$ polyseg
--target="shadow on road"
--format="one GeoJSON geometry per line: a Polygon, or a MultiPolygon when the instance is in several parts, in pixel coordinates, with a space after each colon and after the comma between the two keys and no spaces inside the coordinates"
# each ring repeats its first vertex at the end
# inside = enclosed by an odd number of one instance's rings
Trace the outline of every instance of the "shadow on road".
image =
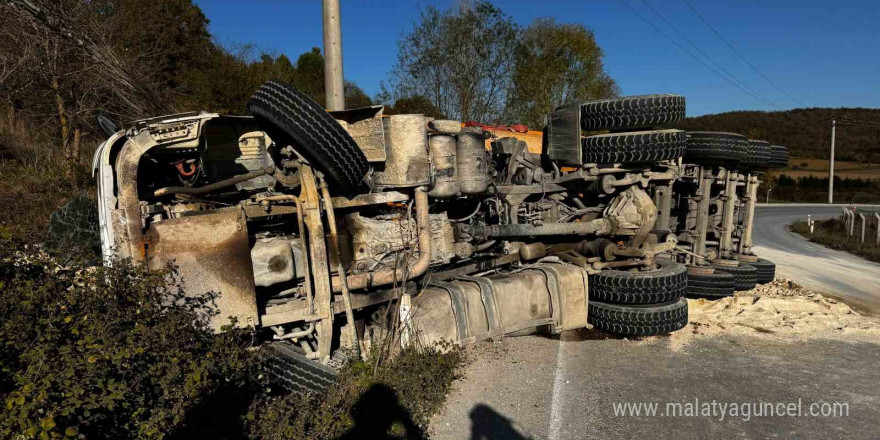
{"type": "Polygon", "coordinates": [[[380,384],[373,386],[364,393],[352,408],[351,415],[355,425],[337,440],[374,439],[422,439],[424,435],[412,419],[408,411],[401,405],[395,392],[389,387],[380,384]]]}
{"type": "Polygon", "coordinates": [[[471,440],[529,440],[518,432],[513,425],[511,420],[501,415],[488,405],[482,404],[478,404],[471,410],[470,415],[472,425],[471,436],[471,440]]]}

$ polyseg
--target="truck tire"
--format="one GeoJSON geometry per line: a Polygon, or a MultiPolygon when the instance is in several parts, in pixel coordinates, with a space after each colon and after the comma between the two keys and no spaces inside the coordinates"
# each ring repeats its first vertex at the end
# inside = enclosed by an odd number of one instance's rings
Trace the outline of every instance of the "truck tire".
{"type": "Polygon", "coordinates": [[[748,263],[756,268],[756,280],[758,284],[765,284],[771,282],[775,279],[775,263],[770,260],[760,258],[755,262],[748,263]]]}
{"type": "Polygon", "coordinates": [[[688,303],[684,297],[673,301],[661,304],[643,305],[621,305],[590,301],[588,305],[588,323],[592,324],[596,329],[611,333],[630,336],[647,336],[665,334],[678,330],[687,325],[688,319],[688,303]]]}
{"type": "Polygon", "coordinates": [[[688,273],[687,297],[702,298],[718,298],[732,296],[735,291],[735,276],[729,273],[718,271],[712,274],[700,274],[688,273]]]}
{"type": "Polygon", "coordinates": [[[676,159],[684,155],[686,143],[686,135],[684,131],[678,130],[656,130],[635,132],[606,134],[590,136],[583,139],[584,160],[588,163],[645,163],[676,159]]]}
{"type": "Polygon", "coordinates": [[[721,271],[729,273],[733,275],[735,279],[735,285],[734,290],[739,291],[745,291],[753,289],[757,283],[757,269],[750,264],[740,263],[740,266],[714,265],[717,271],[721,271]]]}
{"type": "Polygon", "coordinates": [[[249,99],[247,106],[259,126],[277,143],[289,144],[300,154],[308,160],[342,191],[349,190],[360,185],[368,170],[368,163],[364,154],[349,134],[319,105],[306,95],[283,82],[277,81],[269,81],[260,86],[249,99]]]}
{"type": "Polygon", "coordinates": [[[746,137],[735,133],[713,132],[687,132],[686,152],[684,156],[685,162],[700,165],[721,165],[732,166],[741,162],[745,157],[748,147],[748,141],[746,137]]]}
{"type": "Polygon", "coordinates": [[[687,289],[687,271],[684,265],[668,260],[655,260],[658,268],[651,271],[635,272],[612,270],[603,270],[598,273],[589,276],[589,300],[613,304],[648,304],[665,303],[676,300],[684,295],[687,289]]]}
{"type": "Polygon", "coordinates": [[[769,142],[761,140],[755,140],[749,139],[747,153],[742,162],[743,168],[747,170],[754,169],[759,169],[766,168],[771,158],[771,148],[769,142]]]}
{"type": "Polygon", "coordinates": [[[297,352],[289,342],[271,342],[262,348],[266,356],[265,371],[272,385],[288,393],[324,392],[335,382],[337,375],[336,371],[315,361],[307,359],[304,355],[297,352]]]}
{"type": "Polygon", "coordinates": [[[51,214],[48,228],[43,248],[56,258],[65,263],[81,260],[83,263],[91,265],[101,263],[101,240],[98,225],[98,210],[96,201],[85,195],[81,195],[67,201],[63,206],[51,214]]]}
{"type": "Polygon", "coordinates": [[[772,168],[784,168],[788,167],[789,163],[789,153],[787,147],[775,145],[771,145],[771,157],[767,167],[772,168]]]}
{"type": "Polygon", "coordinates": [[[685,118],[685,98],[679,95],[663,94],[646,95],[591,101],[583,103],[581,107],[581,130],[592,131],[611,129],[648,127],[680,121],[685,118]]]}

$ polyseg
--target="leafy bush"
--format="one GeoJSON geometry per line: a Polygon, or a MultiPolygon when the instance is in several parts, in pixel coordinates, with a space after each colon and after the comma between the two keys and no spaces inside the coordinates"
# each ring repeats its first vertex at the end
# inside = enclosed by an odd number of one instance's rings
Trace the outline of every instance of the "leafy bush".
{"type": "Polygon", "coordinates": [[[442,352],[432,348],[412,348],[401,351],[391,362],[381,364],[376,370],[370,362],[357,361],[348,366],[326,394],[305,396],[291,395],[276,397],[265,397],[255,402],[248,414],[248,429],[252,438],[271,440],[356,438],[386,438],[390,435],[397,438],[426,438],[429,419],[441,406],[463,360],[462,352],[457,349],[442,352]]]}
{"type": "MultiPolygon", "coordinates": [[[[767,189],[771,189],[770,200],[776,202],[798,202],[823,203],[827,201],[828,191],[828,177],[822,178],[811,176],[799,177],[795,179],[785,175],[781,175],[775,178],[766,177],[759,190],[759,200],[764,201],[763,195],[766,194],[767,189]]],[[[854,203],[875,203],[879,201],[877,194],[880,193],[880,181],[868,179],[842,178],[836,176],[834,182],[835,200],[854,203]]]]}
{"type": "Polygon", "coordinates": [[[181,430],[198,410],[220,394],[246,394],[254,388],[252,378],[258,366],[257,358],[246,350],[241,331],[230,330],[215,337],[207,328],[208,298],[188,299],[174,291],[174,272],[144,273],[123,262],[111,267],[60,267],[54,260],[38,252],[17,251],[15,246],[4,243],[0,264],[0,373],[0,393],[4,410],[0,420],[0,437],[41,438],[74,437],[81,434],[88,438],[160,438],[181,430]]]}
{"type": "Polygon", "coordinates": [[[424,438],[428,419],[442,404],[463,357],[456,349],[443,353],[433,349],[409,349],[377,367],[371,362],[352,362],[327,393],[311,395],[276,395],[261,375],[263,358],[251,345],[255,335],[230,327],[216,336],[208,328],[211,296],[196,299],[184,297],[173,269],[148,274],[122,261],[111,267],[92,267],[70,261],[64,265],[33,247],[0,240],[0,403],[0,438],[180,439],[327,439],[342,436],[364,438],[405,433],[408,438],[424,438]]]}

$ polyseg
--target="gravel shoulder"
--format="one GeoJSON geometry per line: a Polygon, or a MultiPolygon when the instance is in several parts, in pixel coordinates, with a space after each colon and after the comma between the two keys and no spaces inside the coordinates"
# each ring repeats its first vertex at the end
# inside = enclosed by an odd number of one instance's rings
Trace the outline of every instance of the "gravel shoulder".
{"type": "Polygon", "coordinates": [[[543,439],[667,437],[686,438],[874,438],[880,427],[880,320],[853,312],[847,305],[783,280],[720,301],[690,300],[692,324],[669,336],[630,340],[590,330],[569,332],[554,338],[538,336],[505,339],[502,343],[485,343],[474,347],[472,361],[455,385],[444,411],[433,419],[430,432],[436,439],[543,439]],[[730,417],[720,420],[717,416],[665,417],[628,417],[614,415],[614,403],[656,402],[664,410],[666,403],[695,402],[746,403],[847,402],[849,413],[847,417],[730,417]]]}

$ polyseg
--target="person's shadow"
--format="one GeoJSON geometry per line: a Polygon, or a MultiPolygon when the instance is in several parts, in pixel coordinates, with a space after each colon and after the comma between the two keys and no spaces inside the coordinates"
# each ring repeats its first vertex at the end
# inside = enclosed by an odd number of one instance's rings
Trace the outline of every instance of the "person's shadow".
{"type": "Polygon", "coordinates": [[[368,389],[352,407],[351,415],[355,425],[344,433],[338,440],[385,439],[420,439],[425,437],[413,421],[409,413],[399,402],[396,394],[389,386],[377,384],[368,389]],[[403,429],[402,433],[395,432],[403,429]]]}
{"type": "Polygon", "coordinates": [[[511,420],[498,413],[488,405],[482,404],[478,404],[471,410],[470,415],[472,425],[471,440],[528,440],[528,438],[520,434],[514,427],[511,420]]]}

